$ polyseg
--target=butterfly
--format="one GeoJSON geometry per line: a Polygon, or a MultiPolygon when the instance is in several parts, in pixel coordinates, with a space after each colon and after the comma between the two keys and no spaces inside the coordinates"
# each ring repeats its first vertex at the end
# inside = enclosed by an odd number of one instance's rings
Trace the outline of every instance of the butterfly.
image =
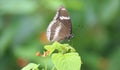
{"type": "Polygon", "coordinates": [[[47,38],[50,42],[58,41],[60,41],[64,40],[69,39],[73,36],[72,31],[72,26],[70,17],[67,10],[64,8],[66,7],[60,6],[57,11],[56,14],[53,19],[50,23],[47,29],[47,34],[46,32],[47,38]]]}

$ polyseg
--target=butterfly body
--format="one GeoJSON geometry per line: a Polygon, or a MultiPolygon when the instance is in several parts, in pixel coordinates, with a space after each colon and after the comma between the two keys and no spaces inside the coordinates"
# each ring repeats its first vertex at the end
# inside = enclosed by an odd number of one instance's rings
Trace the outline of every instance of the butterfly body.
{"type": "Polygon", "coordinates": [[[58,8],[57,12],[54,18],[49,25],[47,29],[47,36],[48,40],[53,42],[54,41],[59,41],[68,39],[72,37],[72,26],[71,28],[72,24],[71,26],[71,20],[69,15],[67,11],[64,7],[60,6],[62,7],[58,8]]]}

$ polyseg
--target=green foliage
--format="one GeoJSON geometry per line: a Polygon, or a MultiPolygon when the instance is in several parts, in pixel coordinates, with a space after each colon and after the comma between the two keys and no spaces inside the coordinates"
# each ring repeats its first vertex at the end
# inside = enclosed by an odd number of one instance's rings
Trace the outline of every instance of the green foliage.
{"type": "Polygon", "coordinates": [[[110,57],[112,58],[108,59],[112,62],[109,63],[109,68],[106,70],[119,70],[120,69],[119,64],[120,66],[120,53],[119,55],[120,51],[120,47],[119,49],[120,46],[118,46],[118,48],[110,57]]]}
{"type": "Polygon", "coordinates": [[[76,50],[73,48],[68,44],[61,44],[57,42],[54,42],[53,45],[46,45],[45,48],[46,50],[50,51],[50,54],[56,50],[61,53],[65,53],[69,51],[72,52],[74,52],[76,50]]]}
{"type": "Polygon", "coordinates": [[[52,60],[54,64],[57,69],[58,70],[80,70],[81,64],[80,55],[79,57],[78,53],[68,53],[64,54],[60,53],[56,53],[52,54],[52,60]]]}
{"type": "Polygon", "coordinates": [[[39,65],[32,63],[29,64],[25,67],[20,70],[39,70],[38,67],[39,65]]]}
{"type": "MultiPolygon", "coordinates": [[[[58,70],[80,70],[81,65],[82,63],[81,64],[81,59],[78,53],[74,51],[76,50],[73,48],[68,44],[61,44],[57,42],[55,42],[51,45],[46,45],[45,48],[47,51],[50,51],[46,53],[48,54],[44,56],[50,55],[53,63],[54,65],[52,69],[53,70],[54,68],[54,67],[58,70]],[[56,53],[54,53],[55,50],[59,51],[56,53]]],[[[28,65],[21,70],[31,70],[29,69],[37,70],[38,69],[38,65],[34,64],[30,64],[28,65]]]]}
{"type": "Polygon", "coordinates": [[[57,69],[58,70],[80,70],[81,65],[81,61],[80,57],[77,52],[76,53],[74,48],[73,48],[68,44],[61,44],[57,42],[56,42],[54,43],[52,44],[54,45],[49,45],[44,47],[48,50],[51,51],[53,51],[51,52],[50,53],[51,55],[52,56],[52,60],[54,65],[57,69]],[[52,53],[53,52],[55,51],[56,50],[59,52],[51,54],[52,53]]]}

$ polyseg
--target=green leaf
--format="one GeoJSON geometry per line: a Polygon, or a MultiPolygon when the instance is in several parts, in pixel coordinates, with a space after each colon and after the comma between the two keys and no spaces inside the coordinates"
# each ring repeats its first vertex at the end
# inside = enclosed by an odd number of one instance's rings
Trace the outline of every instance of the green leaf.
{"type": "Polygon", "coordinates": [[[54,42],[53,44],[53,48],[54,46],[56,50],[57,49],[59,52],[63,52],[63,53],[68,51],[68,46],[70,45],[66,44],[61,44],[58,42],[54,42]]]}
{"type": "Polygon", "coordinates": [[[54,64],[54,65],[57,69],[58,70],[80,70],[81,64],[81,59],[79,55],[77,54],[79,53],[68,53],[64,54],[60,53],[54,53],[52,56],[52,60],[54,64]]]}
{"type": "Polygon", "coordinates": [[[46,45],[44,48],[48,51],[50,51],[49,54],[50,55],[55,49],[56,48],[51,45],[46,45]]]}
{"type": "Polygon", "coordinates": [[[39,70],[38,67],[39,65],[32,63],[29,64],[20,70],[39,70]]]}
{"type": "Polygon", "coordinates": [[[50,54],[54,52],[54,50],[58,50],[58,52],[65,53],[69,51],[70,49],[70,52],[75,52],[75,49],[73,48],[68,44],[60,44],[59,42],[55,42],[51,45],[46,45],[45,48],[46,50],[50,51],[50,54]]]}

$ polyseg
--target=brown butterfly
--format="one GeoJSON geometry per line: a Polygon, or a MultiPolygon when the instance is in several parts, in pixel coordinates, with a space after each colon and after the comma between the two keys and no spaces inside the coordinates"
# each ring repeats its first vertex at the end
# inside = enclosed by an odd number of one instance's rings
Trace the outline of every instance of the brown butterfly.
{"type": "Polygon", "coordinates": [[[46,32],[48,40],[52,42],[55,41],[59,41],[68,39],[72,37],[72,26],[70,17],[66,9],[64,9],[66,8],[62,6],[60,7],[59,7],[56,14],[54,18],[49,25],[47,29],[47,34],[46,32]]]}

